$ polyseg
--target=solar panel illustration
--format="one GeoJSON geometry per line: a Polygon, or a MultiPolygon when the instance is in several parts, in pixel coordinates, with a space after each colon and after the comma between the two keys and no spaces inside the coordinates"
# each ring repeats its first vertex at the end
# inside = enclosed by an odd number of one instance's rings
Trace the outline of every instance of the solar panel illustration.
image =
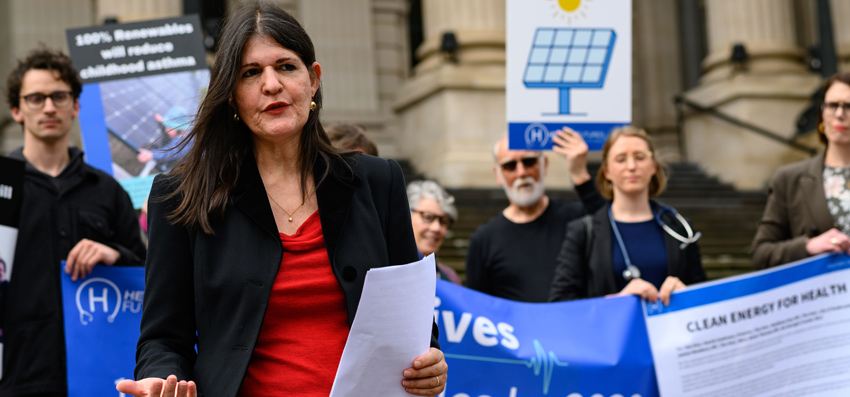
{"type": "Polygon", "coordinates": [[[611,28],[538,28],[535,33],[523,79],[525,86],[529,88],[559,88],[559,114],[577,114],[570,112],[570,88],[601,88],[604,83],[617,34],[611,28]]]}
{"type": "MultiPolygon", "coordinates": [[[[109,132],[135,150],[148,147],[162,136],[161,125],[154,118],[154,114],[165,115],[172,106],[179,105],[189,109],[197,109],[202,87],[206,86],[208,79],[205,73],[189,72],[176,73],[150,76],[101,83],[105,121],[109,132]]],[[[192,120],[187,117],[186,124],[192,120]]]]}

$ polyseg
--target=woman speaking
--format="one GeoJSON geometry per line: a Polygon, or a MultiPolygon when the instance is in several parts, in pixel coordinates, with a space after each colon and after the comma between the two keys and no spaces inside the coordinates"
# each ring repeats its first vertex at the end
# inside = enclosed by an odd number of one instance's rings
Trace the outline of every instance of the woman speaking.
{"type": "MultiPolygon", "coordinates": [[[[135,378],[118,384],[118,391],[136,396],[246,396],[269,395],[328,396],[358,304],[368,269],[418,261],[402,172],[397,162],[333,149],[318,117],[323,104],[320,85],[322,71],[309,36],[292,16],[273,5],[254,2],[230,13],[223,29],[208,91],[190,134],[195,143],[170,174],[155,179],[149,206],[150,234],[145,297],[135,378]]],[[[444,390],[447,367],[433,331],[430,351],[414,359],[410,367],[398,374],[400,384],[410,395],[435,396],[444,390]]]]}

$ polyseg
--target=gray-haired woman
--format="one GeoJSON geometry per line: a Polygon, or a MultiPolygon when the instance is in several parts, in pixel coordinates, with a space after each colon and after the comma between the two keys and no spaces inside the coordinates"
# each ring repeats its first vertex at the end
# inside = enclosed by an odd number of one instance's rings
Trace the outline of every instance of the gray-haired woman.
{"type": "MultiPolygon", "coordinates": [[[[411,213],[411,219],[417,247],[421,256],[426,256],[438,251],[444,241],[449,229],[457,219],[458,215],[454,203],[454,197],[449,194],[436,182],[429,180],[418,180],[408,184],[407,191],[411,213]]],[[[461,279],[453,269],[437,262],[437,274],[439,278],[461,285],[461,279]]]]}

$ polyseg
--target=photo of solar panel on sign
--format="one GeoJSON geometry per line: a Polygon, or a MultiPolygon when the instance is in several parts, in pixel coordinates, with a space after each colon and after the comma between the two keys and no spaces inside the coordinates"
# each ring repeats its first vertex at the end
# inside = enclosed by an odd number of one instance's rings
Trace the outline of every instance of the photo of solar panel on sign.
{"type": "Polygon", "coordinates": [[[560,92],[559,114],[571,114],[569,107],[569,88],[602,88],[605,79],[616,37],[616,33],[610,28],[538,28],[531,46],[523,81],[527,88],[558,88],[560,92]]]}
{"type": "MultiPolygon", "coordinates": [[[[197,109],[198,102],[202,89],[206,86],[208,79],[207,75],[191,72],[149,76],[101,83],[105,119],[109,132],[136,151],[141,148],[148,148],[162,138],[162,127],[154,118],[154,114],[165,115],[171,106],[179,105],[189,109],[197,109]]],[[[191,123],[191,118],[187,116],[185,124],[191,123]]]]}
{"type": "Polygon", "coordinates": [[[209,70],[198,70],[134,78],[100,83],[105,120],[108,132],[113,165],[113,174],[119,179],[135,176],[146,176],[160,172],[167,172],[179,159],[180,153],[172,150],[185,132],[189,129],[200,100],[206,91],[209,79],[209,70]],[[180,130],[181,134],[174,134],[175,130],[180,130]]]}
{"type": "Polygon", "coordinates": [[[583,87],[588,88],[602,86],[616,35],[611,29],[586,29],[574,28],[566,29],[542,28],[537,30],[530,52],[523,83],[530,87],[583,87]]]}

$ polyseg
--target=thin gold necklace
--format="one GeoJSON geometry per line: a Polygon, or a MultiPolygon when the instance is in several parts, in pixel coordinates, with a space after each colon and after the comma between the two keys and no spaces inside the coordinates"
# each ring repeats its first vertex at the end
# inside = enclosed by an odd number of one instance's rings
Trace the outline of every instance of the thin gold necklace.
{"type": "Polygon", "coordinates": [[[298,205],[291,213],[284,209],[267,191],[267,195],[272,201],[275,204],[283,211],[288,215],[288,220],[289,222],[293,222],[293,214],[305,204],[307,199],[312,195],[312,189],[304,198],[301,204],[298,205]]]}

